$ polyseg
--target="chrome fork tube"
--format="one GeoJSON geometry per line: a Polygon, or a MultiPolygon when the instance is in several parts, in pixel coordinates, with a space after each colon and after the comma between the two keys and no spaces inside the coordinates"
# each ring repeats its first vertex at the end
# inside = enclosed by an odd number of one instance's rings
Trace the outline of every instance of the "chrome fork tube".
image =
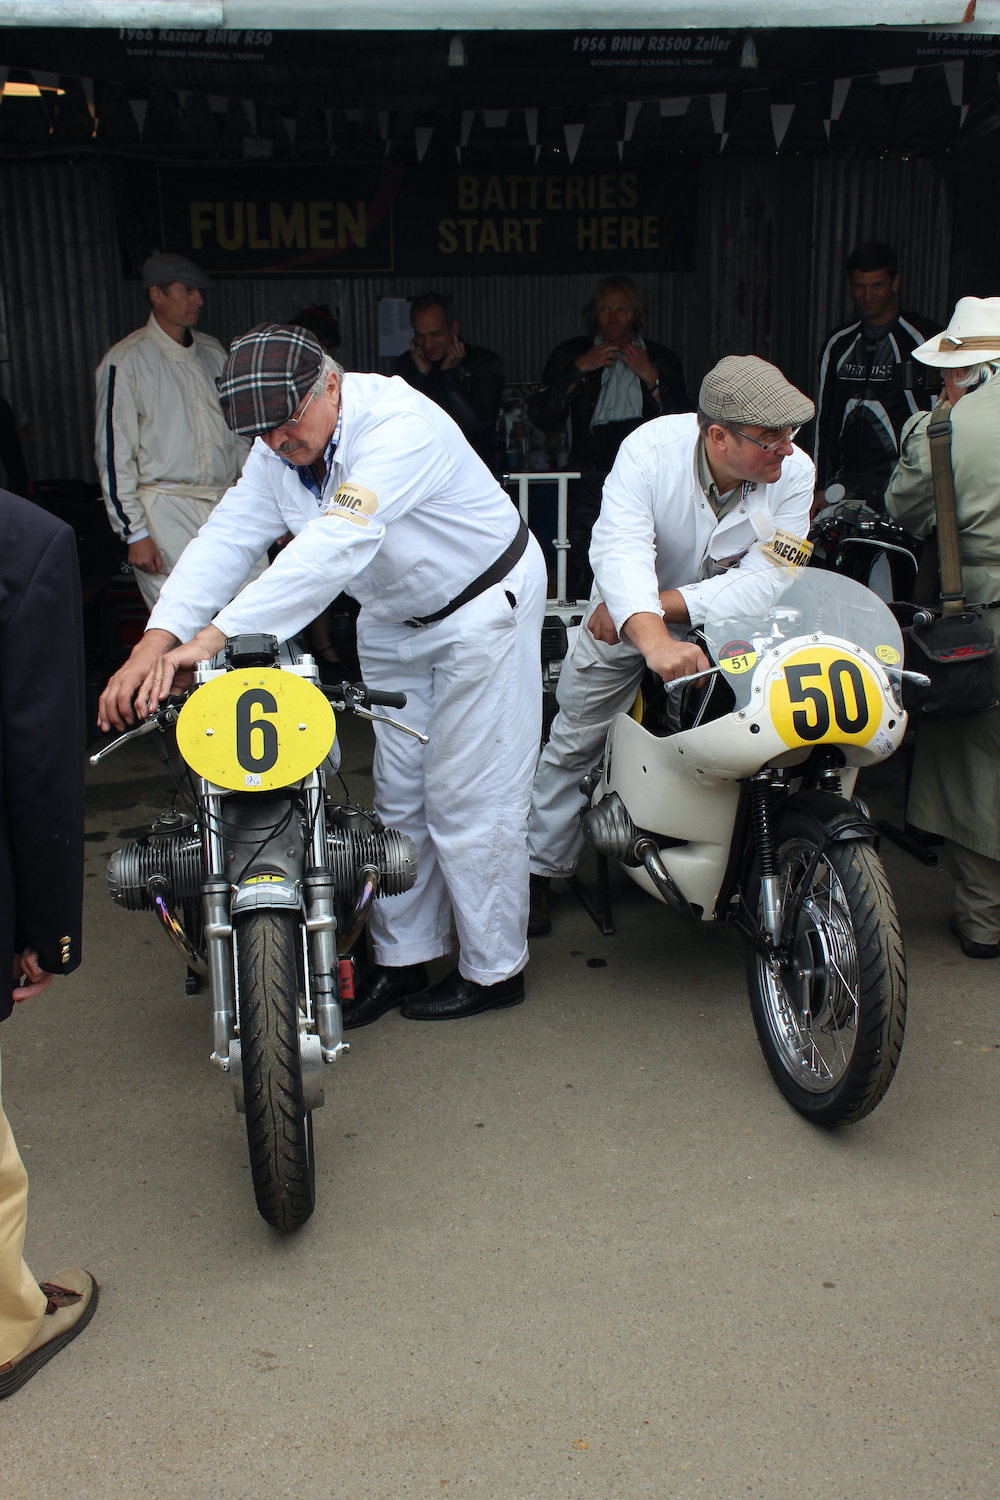
{"type": "Polygon", "coordinates": [[[314,1018],[324,1062],[334,1062],[348,1046],[343,1040],[341,1007],[339,1000],[339,964],[336,936],[335,887],[329,867],[322,780],[315,772],[307,791],[307,804],[312,830],[310,849],[310,868],[305,872],[303,884],[306,903],[306,927],[309,942],[310,978],[314,1018]]]}
{"type": "Polygon", "coordinates": [[[231,884],[225,874],[223,841],[219,830],[221,798],[209,790],[210,783],[199,778],[199,790],[203,813],[203,844],[207,876],[202,885],[204,913],[204,933],[212,1006],[211,1016],[213,1048],[211,1059],[224,1073],[230,1071],[230,1052],[236,1025],[236,1006],[233,933],[230,917],[231,884]]]}

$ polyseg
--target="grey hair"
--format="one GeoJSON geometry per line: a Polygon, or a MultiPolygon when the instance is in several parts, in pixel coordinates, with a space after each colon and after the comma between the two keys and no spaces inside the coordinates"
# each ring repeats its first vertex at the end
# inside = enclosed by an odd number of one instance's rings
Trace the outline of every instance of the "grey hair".
{"type": "Polygon", "coordinates": [[[309,393],[313,397],[321,396],[325,391],[330,374],[335,373],[339,382],[343,379],[345,372],[343,366],[337,361],[324,353],[321,366],[315,382],[309,393]]]}
{"type": "Polygon", "coordinates": [[[1000,360],[991,360],[966,368],[961,376],[953,377],[955,385],[967,392],[987,383],[1000,373],[1000,360]]]}

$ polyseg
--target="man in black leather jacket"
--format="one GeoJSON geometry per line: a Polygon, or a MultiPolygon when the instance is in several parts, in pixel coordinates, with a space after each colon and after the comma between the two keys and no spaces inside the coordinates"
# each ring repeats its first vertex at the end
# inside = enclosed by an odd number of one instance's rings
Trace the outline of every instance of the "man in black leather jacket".
{"type": "Polygon", "coordinates": [[[589,332],[558,345],[548,359],[543,374],[544,386],[529,400],[528,415],[543,431],[554,432],[570,422],[571,438],[567,468],[581,472],[582,478],[570,484],[569,553],[569,592],[579,598],[588,598],[593,578],[588,557],[592,529],[600,510],[603,482],[614,463],[621,441],[640,425],[652,418],[691,410],[680,361],[671,349],[643,338],[647,315],[639,289],[627,275],[603,278],[582,313],[589,332]]]}
{"type": "Polygon", "coordinates": [[[497,472],[496,433],[504,379],[501,357],[488,349],[464,343],[459,337],[459,327],[449,296],[431,291],[412,301],[410,316],[414,334],[409,351],[399,357],[395,373],[448,412],[475,451],[492,472],[497,472]]]}

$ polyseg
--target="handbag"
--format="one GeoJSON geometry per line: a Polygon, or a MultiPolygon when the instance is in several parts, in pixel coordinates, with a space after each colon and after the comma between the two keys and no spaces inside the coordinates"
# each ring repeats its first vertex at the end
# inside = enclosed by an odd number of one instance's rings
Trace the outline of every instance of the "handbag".
{"type": "Polygon", "coordinates": [[[940,609],[926,605],[916,612],[913,623],[904,629],[906,669],[931,679],[926,688],[904,678],[903,705],[916,723],[972,715],[998,706],[989,659],[997,649],[994,633],[967,604],[963,586],[951,456],[951,403],[943,399],[934,407],[928,429],[935,502],[937,555],[940,578],[940,609]]]}

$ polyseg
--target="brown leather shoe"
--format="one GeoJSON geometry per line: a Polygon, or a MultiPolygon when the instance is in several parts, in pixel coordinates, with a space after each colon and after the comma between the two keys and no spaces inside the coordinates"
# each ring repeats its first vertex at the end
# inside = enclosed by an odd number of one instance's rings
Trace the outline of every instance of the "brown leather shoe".
{"type": "Polygon", "coordinates": [[[551,882],[549,877],[532,874],[529,877],[529,914],[527,930],[527,937],[533,937],[546,935],[551,932],[552,927],[549,903],[549,891],[551,882]]]}
{"type": "Polygon", "coordinates": [[[81,1332],[93,1316],[98,1300],[98,1285],[88,1271],[76,1267],[57,1271],[52,1280],[38,1284],[47,1298],[47,1305],[39,1328],[32,1340],[21,1353],[0,1366],[0,1399],[7,1397],[24,1384],[50,1359],[81,1332]]]}

